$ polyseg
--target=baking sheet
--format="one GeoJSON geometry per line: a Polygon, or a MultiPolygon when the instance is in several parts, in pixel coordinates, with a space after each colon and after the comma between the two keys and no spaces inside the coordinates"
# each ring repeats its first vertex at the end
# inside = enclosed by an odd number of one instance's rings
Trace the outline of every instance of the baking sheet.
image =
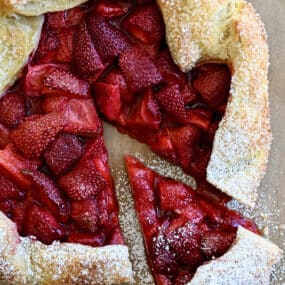
{"type": "MultiPolygon", "coordinates": [[[[267,237],[285,250],[285,177],[284,173],[285,167],[285,0],[256,0],[252,2],[265,23],[269,38],[271,64],[269,77],[270,85],[271,122],[274,139],[266,176],[263,180],[260,189],[260,197],[257,205],[253,211],[245,208],[241,205],[234,201],[230,203],[230,206],[241,211],[246,215],[254,219],[267,237]]],[[[181,180],[190,184],[193,183],[192,179],[182,173],[178,168],[166,163],[151,153],[147,147],[129,138],[128,136],[119,134],[114,128],[105,123],[105,131],[106,143],[110,156],[110,162],[116,185],[121,212],[120,218],[125,237],[127,242],[130,247],[130,253],[135,272],[136,283],[140,285],[147,285],[154,284],[147,267],[143,247],[142,239],[134,211],[128,181],[125,172],[123,154],[132,154],[137,156],[150,166],[162,174],[181,180]]],[[[272,276],[272,284],[285,284],[285,263],[283,261],[276,267],[272,276]]]]}

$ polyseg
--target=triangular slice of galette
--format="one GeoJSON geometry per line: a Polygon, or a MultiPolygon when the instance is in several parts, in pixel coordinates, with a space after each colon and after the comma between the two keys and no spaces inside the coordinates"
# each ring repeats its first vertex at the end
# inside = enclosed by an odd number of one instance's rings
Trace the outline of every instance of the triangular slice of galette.
{"type": "Polygon", "coordinates": [[[126,160],[127,169],[132,189],[137,214],[143,234],[149,264],[157,284],[163,285],[202,284],[268,284],[272,265],[279,260],[281,253],[278,247],[262,238],[256,225],[251,221],[243,217],[235,211],[228,209],[223,203],[217,203],[198,193],[189,186],[162,176],[145,166],[135,158],[127,155],[126,160]]]}

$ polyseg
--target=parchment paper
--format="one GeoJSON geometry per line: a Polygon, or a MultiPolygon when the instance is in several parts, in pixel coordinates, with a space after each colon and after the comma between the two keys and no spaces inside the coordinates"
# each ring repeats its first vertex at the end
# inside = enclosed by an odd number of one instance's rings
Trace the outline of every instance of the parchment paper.
{"type": "MultiPolygon", "coordinates": [[[[260,197],[257,205],[254,210],[247,209],[235,202],[231,202],[230,206],[239,210],[256,221],[267,237],[271,240],[276,243],[285,251],[285,177],[284,173],[285,167],[285,0],[256,0],[252,2],[265,23],[269,38],[271,64],[269,77],[270,86],[271,121],[274,138],[267,173],[260,187],[260,197]]],[[[128,136],[119,134],[115,129],[107,124],[105,124],[105,134],[107,147],[109,151],[111,167],[116,183],[121,212],[121,221],[126,240],[130,246],[131,256],[136,274],[136,280],[138,285],[154,284],[152,278],[147,269],[145,258],[142,247],[142,240],[136,218],[133,212],[130,191],[125,173],[123,154],[139,154],[139,158],[144,159],[146,164],[153,167],[164,175],[168,175],[180,180],[190,182],[189,177],[184,176],[178,168],[167,166],[155,156],[150,154],[149,148],[129,138],[128,136]]],[[[285,284],[285,264],[283,260],[274,271],[272,284],[285,284]]]]}

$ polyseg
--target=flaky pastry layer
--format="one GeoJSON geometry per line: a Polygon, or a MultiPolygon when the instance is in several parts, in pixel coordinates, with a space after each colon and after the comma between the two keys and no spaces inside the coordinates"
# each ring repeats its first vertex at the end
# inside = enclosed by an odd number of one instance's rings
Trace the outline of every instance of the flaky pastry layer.
{"type": "Polygon", "coordinates": [[[19,15],[13,14],[6,16],[0,14],[0,88],[0,99],[3,95],[6,88],[13,84],[22,69],[26,64],[31,53],[37,46],[40,38],[43,21],[43,17],[24,17],[19,15]]]}
{"type": "Polygon", "coordinates": [[[128,250],[127,246],[119,245],[112,245],[97,248],[78,244],[53,242],[53,244],[48,246],[29,237],[19,237],[15,224],[0,211],[0,284],[11,285],[51,285],[112,284],[129,284],[132,280],[132,267],[129,258],[128,250]]]}
{"type": "Polygon", "coordinates": [[[166,27],[167,40],[174,60],[183,71],[187,72],[196,64],[203,61],[218,60],[228,63],[232,71],[232,80],[229,101],[225,115],[220,124],[215,136],[212,155],[207,170],[207,177],[208,181],[224,192],[243,203],[253,207],[258,197],[257,189],[265,172],[270,146],[271,138],[268,96],[268,69],[269,63],[267,39],[264,26],[251,4],[243,0],[157,0],[163,14],[166,27]]]}
{"type": "Polygon", "coordinates": [[[272,267],[275,264],[280,260],[282,252],[277,246],[261,237],[241,227],[237,231],[237,237],[234,243],[228,251],[222,256],[199,267],[196,272],[192,280],[186,285],[223,285],[227,284],[234,285],[252,285],[256,284],[263,285],[269,284],[272,267]]]}
{"type": "Polygon", "coordinates": [[[87,0],[0,0],[0,2],[2,1],[7,10],[16,13],[27,16],[37,16],[48,12],[52,12],[61,11],[72,8],[81,4],[85,2],[87,2],[87,0]]]}

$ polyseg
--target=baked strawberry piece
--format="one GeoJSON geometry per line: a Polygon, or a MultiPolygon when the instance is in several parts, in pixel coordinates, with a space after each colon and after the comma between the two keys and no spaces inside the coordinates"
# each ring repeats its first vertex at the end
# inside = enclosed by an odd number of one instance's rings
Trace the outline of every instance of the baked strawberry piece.
{"type": "Polygon", "coordinates": [[[0,207],[3,212],[16,223],[20,234],[24,236],[32,235],[44,243],[49,244],[56,240],[74,242],[95,246],[102,246],[108,244],[123,244],[123,239],[119,225],[117,204],[114,195],[113,183],[109,170],[107,160],[107,153],[105,149],[102,135],[89,136],[82,136],[80,130],[78,135],[63,131],[64,124],[57,119],[58,113],[52,113],[46,114],[35,114],[28,116],[14,129],[10,131],[11,142],[0,150],[0,207]]]}
{"type": "MultiPolygon", "coordinates": [[[[100,0],[94,8],[99,17],[93,15],[88,20],[89,39],[94,42],[94,46],[103,62],[112,63],[101,75],[91,82],[91,92],[100,113],[122,132],[148,145],[150,149],[162,157],[182,167],[186,173],[194,176],[196,180],[204,181],[206,177],[206,171],[211,153],[214,136],[219,123],[224,114],[229,94],[231,79],[231,72],[227,64],[213,63],[205,63],[198,66],[187,74],[182,72],[174,63],[166,44],[164,26],[161,14],[154,1],[137,1],[127,13],[113,18],[105,14],[110,1],[102,9],[100,0]],[[101,50],[106,37],[110,37],[109,41],[110,47],[101,50]],[[97,32],[99,26],[103,28],[102,39],[96,38],[97,32]],[[114,38],[118,38],[118,45],[113,45],[114,38]],[[110,32],[113,36],[108,36],[110,32]]],[[[85,64],[83,68],[88,68],[89,64],[85,64]]]]}
{"type": "Polygon", "coordinates": [[[222,255],[228,250],[234,241],[236,236],[237,228],[241,226],[255,233],[259,233],[258,229],[252,221],[244,218],[238,213],[225,207],[224,203],[217,203],[208,199],[208,197],[186,185],[160,175],[145,166],[135,158],[127,155],[126,160],[127,170],[131,186],[137,214],[143,234],[149,264],[157,284],[163,285],[166,284],[187,284],[193,277],[197,268],[204,263],[222,255]]]}

